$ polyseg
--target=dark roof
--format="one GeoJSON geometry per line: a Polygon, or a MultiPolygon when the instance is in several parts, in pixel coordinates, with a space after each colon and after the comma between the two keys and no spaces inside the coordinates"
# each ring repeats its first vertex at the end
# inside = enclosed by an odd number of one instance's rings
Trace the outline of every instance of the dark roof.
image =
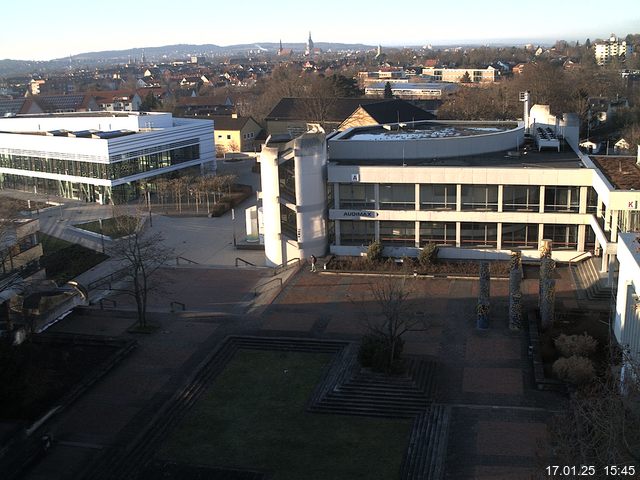
{"type": "Polygon", "coordinates": [[[70,95],[41,95],[33,96],[32,99],[41,107],[44,112],[52,112],[76,110],[88,108],[93,97],[85,94],[72,94],[70,95]]]}
{"type": "Polygon", "coordinates": [[[382,124],[417,121],[428,120],[432,120],[436,118],[434,115],[403,100],[397,99],[364,105],[362,107],[377,123],[382,124]]]}
{"type": "Polygon", "coordinates": [[[214,126],[215,130],[241,130],[245,125],[252,117],[242,117],[238,116],[235,118],[230,115],[210,115],[206,118],[214,120],[214,126]]]}
{"type": "Polygon", "coordinates": [[[612,156],[591,156],[591,158],[599,169],[607,178],[616,189],[625,190],[640,190],[640,169],[638,166],[636,157],[612,156]]]}
{"type": "Polygon", "coordinates": [[[25,98],[21,98],[17,99],[0,99],[0,117],[10,116],[15,115],[21,113],[26,100],[25,98]]]}
{"type": "Polygon", "coordinates": [[[380,98],[330,98],[326,99],[314,98],[294,98],[289,97],[282,98],[267,116],[264,120],[289,120],[318,121],[314,116],[313,112],[321,108],[324,114],[324,121],[341,123],[361,105],[363,105],[380,102],[380,98]]]}

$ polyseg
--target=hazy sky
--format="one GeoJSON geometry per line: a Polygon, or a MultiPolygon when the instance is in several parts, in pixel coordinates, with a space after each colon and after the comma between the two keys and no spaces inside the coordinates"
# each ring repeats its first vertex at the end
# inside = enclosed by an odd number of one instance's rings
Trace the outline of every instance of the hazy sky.
{"type": "Polygon", "coordinates": [[[83,52],[157,46],[179,43],[228,45],[240,43],[267,42],[305,42],[310,30],[314,41],[378,44],[389,46],[440,44],[470,41],[480,43],[492,40],[528,41],[565,39],[578,40],[606,38],[612,33],[623,36],[629,33],[640,33],[640,3],[636,0],[616,0],[608,13],[604,0],[535,0],[531,2],[504,0],[459,0],[450,2],[442,0],[339,0],[241,0],[234,2],[192,0],[187,2],[134,0],[111,0],[96,2],[73,0],[58,2],[47,0],[33,0],[27,3],[14,1],[4,3],[0,12],[0,58],[35,60],[58,58],[83,52]]]}

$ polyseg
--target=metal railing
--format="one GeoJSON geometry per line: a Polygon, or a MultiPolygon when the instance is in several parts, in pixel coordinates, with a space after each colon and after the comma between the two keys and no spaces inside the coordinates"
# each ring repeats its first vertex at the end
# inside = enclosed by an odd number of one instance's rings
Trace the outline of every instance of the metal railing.
{"type": "Polygon", "coordinates": [[[108,289],[111,290],[111,283],[115,281],[123,278],[128,273],[129,269],[128,267],[125,267],[92,282],[87,285],[87,290],[91,291],[103,285],[108,285],[108,289]]]}
{"type": "Polygon", "coordinates": [[[190,259],[181,256],[177,256],[176,259],[176,265],[180,265],[180,260],[182,260],[188,263],[189,264],[193,264],[198,265],[199,263],[190,259]]]}
{"type": "Polygon", "coordinates": [[[301,259],[297,257],[288,260],[284,263],[277,266],[273,268],[273,274],[274,276],[286,270],[290,267],[292,263],[296,262],[297,266],[301,264],[301,259]]]}
{"type": "Polygon", "coordinates": [[[271,288],[264,290],[259,290],[266,286],[272,283],[277,282],[280,284],[278,286],[281,290],[283,286],[283,282],[281,278],[277,277],[270,280],[262,284],[256,286],[254,290],[254,296],[258,296],[259,293],[268,290],[272,289],[271,288]]]}
{"type": "Polygon", "coordinates": [[[571,269],[574,265],[576,263],[580,260],[582,260],[592,256],[592,252],[588,251],[584,251],[586,252],[582,252],[569,260],[569,266],[571,269]]]}
{"type": "Polygon", "coordinates": [[[256,265],[250,262],[239,257],[236,257],[235,260],[235,266],[237,267],[239,266],[239,262],[241,262],[246,265],[255,267],[256,265]]]}

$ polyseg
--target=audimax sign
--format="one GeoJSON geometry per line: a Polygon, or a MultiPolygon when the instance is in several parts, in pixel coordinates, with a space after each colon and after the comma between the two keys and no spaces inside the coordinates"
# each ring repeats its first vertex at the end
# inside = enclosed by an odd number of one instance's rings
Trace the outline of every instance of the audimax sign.
{"type": "Polygon", "coordinates": [[[378,212],[372,211],[362,210],[360,211],[344,211],[343,213],[343,217],[357,217],[374,218],[378,216],[378,212]]]}

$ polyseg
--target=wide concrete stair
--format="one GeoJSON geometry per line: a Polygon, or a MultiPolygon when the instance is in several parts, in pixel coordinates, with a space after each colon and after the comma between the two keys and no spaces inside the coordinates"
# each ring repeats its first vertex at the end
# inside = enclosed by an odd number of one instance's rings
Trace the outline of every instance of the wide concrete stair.
{"type": "Polygon", "coordinates": [[[444,477],[448,437],[451,413],[451,406],[433,404],[429,409],[416,416],[402,466],[400,478],[404,480],[440,480],[444,477]]]}
{"type": "Polygon", "coordinates": [[[595,258],[589,258],[578,263],[572,264],[571,271],[578,290],[578,295],[580,299],[601,302],[607,302],[611,300],[612,290],[607,284],[607,275],[599,272],[595,264],[595,258]]]}
{"type": "Polygon", "coordinates": [[[343,350],[323,381],[316,390],[307,407],[310,412],[392,418],[411,418],[425,411],[431,404],[437,382],[435,362],[419,359],[410,359],[406,374],[400,375],[388,375],[374,372],[360,367],[357,360],[356,346],[343,350]]]}

